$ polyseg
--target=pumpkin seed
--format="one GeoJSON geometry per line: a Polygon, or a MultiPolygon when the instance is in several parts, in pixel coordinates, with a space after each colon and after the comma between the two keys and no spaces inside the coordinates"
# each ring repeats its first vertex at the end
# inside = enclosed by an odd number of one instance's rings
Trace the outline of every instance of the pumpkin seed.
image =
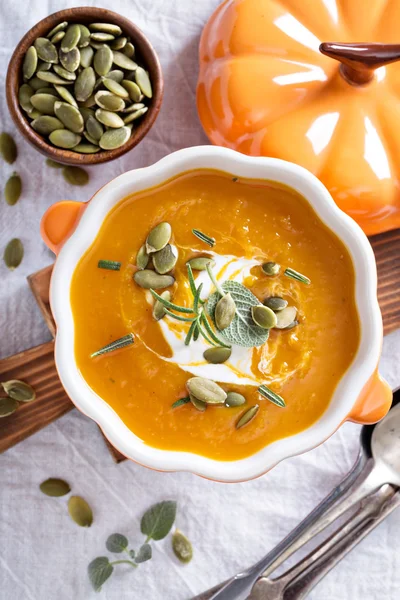
{"type": "Polygon", "coordinates": [[[121,83],[123,87],[127,90],[130,98],[133,102],[138,102],[140,97],[141,97],[141,91],[139,87],[135,82],[125,79],[123,79],[121,83]]]}
{"type": "Polygon", "coordinates": [[[232,352],[231,348],[217,347],[211,347],[206,350],[203,354],[204,359],[208,362],[212,364],[221,364],[227,361],[230,357],[232,352]]]}
{"type": "Polygon", "coordinates": [[[72,82],[69,81],[64,79],[56,74],[50,71],[46,72],[47,71],[41,71],[37,73],[37,75],[38,79],[57,85],[70,85],[72,82]]]}
{"type": "Polygon", "coordinates": [[[169,243],[162,249],[152,254],[153,264],[156,271],[160,274],[165,274],[172,270],[175,266],[178,258],[177,253],[175,253],[173,248],[169,243]]]}
{"type": "Polygon", "coordinates": [[[65,21],[58,24],[53,28],[51,30],[46,37],[51,38],[54,34],[58,33],[58,32],[66,29],[68,25],[68,23],[69,22],[65,21]]]}
{"type": "Polygon", "coordinates": [[[127,124],[139,118],[148,111],[148,107],[144,107],[134,112],[132,112],[124,119],[124,123],[127,124]]]}
{"type": "Polygon", "coordinates": [[[186,264],[191,266],[192,270],[197,270],[202,271],[206,270],[207,263],[208,265],[209,263],[212,268],[215,264],[215,261],[210,257],[196,257],[194,258],[189,260],[186,264]]]}
{"type": "Polygon", "coordinates": [[[84,126],[84,121],[79,109],[67,103],[63,102],[57,101],[54,106],[55,114],[58,119],[64,124],[67,129],[75,133],[79,133],[83,132],[84,126]]]}
{"type": "Polygon", "coordinates": [[[77,145],[81,142],[81,136],[65,129],[58,129],[52,131],[49,136],[51,143],[58,147],[66,149],[70,149],[77,145]]]}
{"type": "Polygon", "coordinates": [[[94,50],[91,46],[87,46],[87,47],[81,49],[80,52],[80,64],[83,68],[87,68],[91,66],[94,54],[94,50]]]}
{"type": "Polygon", "coordinates": [[[264,305],[276,312],[280,311],[287,307],[288,303],[287,301],[280,297],[276,296],[274,297],[270,297],[265,299],[264,301],[264,305]]]}
{"type": "Polygon", "coordinates": [[[91,35],[89,30],[85,25],[81,24],[79,24],[80,32],[80,36],[78,44],[79,49],[80,48],[84,48],[89,46],[90,39],[91,35]]]}
{"type": "Polygon", "coordinates": [[[241,394],[234,392],[228,392],[225,404],[228,407],[234,407],[243,405],[246,401],[246,398],[241,394]]]}
{"type": "Polygon", "coordinates": [[[116,95],[122,98],[127,99],[129,98],[129,94],[127,90],[120,84],[112,79],[105,78],[103,81],[104,86],[111,92],[116,95]]]}
{"type": "Polygon", "coordinates": [[[9,416],[15,412],[19,406],[17,401],[12,398],[8,397],[4,398],[0,398],[0,418],[6,417],[9,416]]]}
{"type": "Polygon", "coordinates": [[[149,261],[149,257],[146,251],[146,247],[144,243],[140,248],[137,254],[136,259],[136,266],[141,270],[145,269],[147,266],[149,261]]]}
{"type": "Polygon", "coordinates": [[[70,91],[66,88],[65,87],[56,85],[55,88],[58,93],[64,101],[77,108],[78,108],[78,105],[74,97],[70,91]]]}
{"type": "Polygon", "coordinates": [[[145,107],[146,106],[142,103],[133,103],[125,108],[122,112],[125,113],[130,113],[134,111],[138,110],[145,107]]]}
{"type": "Polygon", "coordinates": [[[277,325],[277,317],[273,310],[263,305],[257,305],[252,307],[251,312],[253,321],[260,327],[264,329],[271,329],[277,325]]]}
{"type": "Polygon", "coordinates": [[[64,38],[65,34],[65,32],[63,31],[58,31],[54,36],[50,38],[50,40],[53,44],[57,44],[59,42],[64,38]]]}
{"type": "Polygon", "coordinates": [[[121,68],[127,70],[135,71],[138,67],[137,63],[123,53],[122,52],[114,51],[113,54],[113,60],[114,64],[115,64],[121,68]]]}
{"type": "Polygon", "coordinates": [[[32,119],[36,119],[40,117],[41,116],[43,116],[41,112],[34,108],[33,109],[30,114],[29,112],[29,117],[32,119]]]}
{"type": "Polygon", "coordinates": [[[116,69],[109,71],[108,75],[107,73],[107,78],[110,79],[111,79],[119,83],[121,83],[124,79],[124,75],[123,71],[116,69]]]}
{"type": "Polygon", "coordinates": [[[89,99],[92,94],[94,87],[96,82],[95,73],[92,67],[87,67],[81,71],[76,80],[74,88],[76,101],[84,102],[89,99]]]}
{"type": "Polygon", "coordinates": [[[89,26],[90,31],[99,32],[103,32],[111,34],[115,36],[117,36],[121,35],[122,31],[122,30],[118,25],[110,23],[96,22],[95,23],[91,23],[89,26]]]}
{"type": "Polygon", "coordinates": [[[57,130],[63,130],[64,126],[62,122],[57,118],[52,116],[46,115],[42,115],[31,122],[32,128],[38,133],[46,136],[57,130]]]}
{"type": "Polygon", "coordinates": [[[99,144],[98,140],[94,139],[87,131],[84,131],[83,133],[87,141],[92,145],[99,146],[99,144]]]}
{"type": "MultiPolygon", "coordinates": [[[[58,92],[53,87],[45,86],[47,87],[43,87],[38,90],[36,90],[36,94],[49,94],[55,96],[57,99],[58,95],[58,92]]],[[[61,86],[59,86],[59,89],[66,89],[61,86]]]]}
{"type": "Polygon", "coordinates": [[[52,65],[51,63],[43,61],[38,61],[37,71],[48,71],[51,69],[52,65]]]}
{"type": "Polygon", "coordinates": [[[40,490],[46,495],[52,497],[61,497],[69,493],[71,489],[69,484],[63,480],[56,478],[50,478],[40,484],[40,490]]]}
{"type": "Polygon", "coordinates": [[[254,418],[257,413],[259,409],[259,405],[255,405],[245,411],[240,418],[236,424],[236,429],[239,429],[248,423],[254,418]]]}
{"type": "Polygon", "coordinates": [[[20,402],[27,403],[35,400],[36,396],[36,393],[33,387],[27,383],[23,381],[17,380],[10,380],[1,384],[4,390],[8,396],[20,402]]]}
{"type": "Polygon", "coordinates": [[[47,166],[48,166],[51,168],[60,169],[64,167],[65,166],[49,158],[47,158],[46,161],[47,166]]]}
{"type": "Polygon", "coordinates": [[[287,307],[277,313],[276,312],[277,322],[274,328],[280,329],[284,329],[290,325],[295,319],[297,314],[297,308],[293,306],[287,306],[287,307]]]}
{"type": "Polygon", "coordinates": [[[0,154],[5,161],[9,164],[13,164],[16,159],[18,154],[16,145],[14,140],[11,135],[6,132],[2,132],[0,135],[0,154]]]}
{"type": "Polygon", "coordinates": [[[97,142],[100,140],[104,132],[103,126],[98,122],[94,116],[89,116],[86,122],[86,128],[89,135],[97,142]]]}
{"type": "Polygon", "coordinates": [[[80,106],[79,109],[81,113],[85,123],[86,124],[89,117],[92,116],[94,117],[95,113],[93,112],[95,111],[90,108],[80,106]]]}
{"type": "Polygon", "coordinates": [[[76,47],[67,52],[60,50],[59,55],[61,64],[65,70],[72,73],[77,70],[81,63],[81,53],[76,47]]]}
{"type": "Polygon", "coordinates": [[[90,527],[93,521],[93,514],[91,509],[87,502],[82,498],[78,496],[71,496],[68,502],[68,510],[71,517],[75,523],[82,527],[90,527]]]}
{"type": "Polygon", "coordinates": [[[281,268],[280,264],[270,261],[268,262],[267,262],[262,265],[262,269],[265,274],[269,276],[275,276],[279,274],[281,268]]]}
{"type": "Polygon", "coordinates": [[[93,41],[103,43],[111,41],[115,39],[115,36],[111,34],[103,32],[93,32],[95,33],[91,33],[90,39],[93,41]]]}
{"type": "Polygon", "coordinates": [[[102,136],[99,142],[100,147],[104,150],[112,150],[120,147],[126,143],[130,137],[132,131],[127,127],[122,127],[115,129],[111,129],[105,132],[102,136]]]}
{"type": "Polygon", "coordinates": [[[4,251],[3,259],[7,267],[11,270],[13,270],[19,266],[22,261],[24,254],[24,249],[22,243],[18,238],[13,238],[7,245],[4,251]]]}
{"type": "Polygon", "coordinates": [[[110,47],[114,50],[120,50],[124,48],[127,42],[127,38],[123,36],[117,38],[111,42],[110,47]]]}
{"type": "Polygon", "coordinates": [[[91,47],[97,50],[101,48],[104,45],[103,42],[97,42],[91,39],[90,42],[91,47]]]}
{"type": "Polygon", "coordinates": [[[6,183],[4,193],[5,199],[7,204],[11,206],[16,204],[20,198],[22,186],[21,178],[17,173],[13,173],[6,183]]]}
{"type": "Polygon", "coordinates": [[[18,97],[19,103],[25,112],[30,113],[32,112],[33,108],[32,104],[31,104],[30,100],[34,93],[34,91],[29,84],[23,84],[19,89],[18,93],[18,97]]]}
{"type": "Polygon", "coordinates": [[[172,536],[172,545],[173,551],[175,555],[181,562],[186,564],[190,562],[193,556],[193,551],[192,546],[189,540],[177,529],[172,536]]]}
{"type": "Polygon", "coordinates": [[[123,49],[123,54],[124,54],[129,58],[133,58],[134,54],[135,54],[135,50],[134,46],[131,42],[127,42],[127,43],[123,49]]]}
{"type": "Polygon", "coordinates": [[[91,108],[92,107],[96,106],[94,94],[92,94],[86,101],[82,102],[79,103],[79,107],[91,108]]]}
{"type": "Polygon", "coordinates": [[[47,38],[40,37],[35,40],[34,45],[37,52],[37,56],[42,60],[54,64],[58,63],[58,57],[57,50],[54,44],[47,38]]]}
{"type": "Polygon", "coordinates": [[[72,185],[79,186],[83,186],[87,184],[89,180],[89,176],[87,172],[83,169],[79,167],[75,166],[65,166],[62,171],[62,174],[65,180],[72,185]]]}
{"type": "Polygon", "coordinates": [[[141,287],[145,289],[159,289],[166,288],[172,286],[175,280],[172,276],[168,275],[161,275],[151,270],[145,269],[136,272],[133,277],[135,282],[141,287]]]}
{"type": "Polygon", "coordinates": [[[207,406],[207,404],[201,400],[197,399],[196,397],[191,394],[189,394],[189,396],[190,400],[193,405],[198,411],[203,412],[206,410],[207,406]]]}
{"type": "Polygon", "coordinates": [[[214,316],[216,325],[219,330],[222,330],[226,328],[230,325],[234,318],[236,313],[236,306],[234,300],[229,292],[219,300],[216,306],[214,316]]]}
{"type": "Polygon", "coordinates": [[[113,60],[113,54],[111,50],[108,45],[104,45],[97,50],[94,59],[93,64],[94,68],[98,75],[104,76],[108,74],[112,66],[113,60]]]}
{"type": "Polygon", "coordinates": [[[206,403],[215,404],[223,404],[227,397],[226,393],[218,384],[211,380],[201,377],[193,377],[186,382],[186,386],[190,394],[196,398],[206,403]]]}
{"type": "Polygon", "coordinates": [[[146,249],[148,253],[156,252],[160,250],[166,246],[169,242],[171,237],[172,231],[171,225],[167,222],[162,222],[152,229],[149,234],[146,241],[146,249]]]}
{"type": "Polygon", "coordinates": [[[74,152],[85,154],[93,154],[99,152],[100,150],[99,146],[96,144],[91,144],[93,143],[88,144],[84,143],[81,143],[76,146],[73,149],[74,152]]]}
{"type": "MultiPolygon", "coordinates": [[[[165,311],[165,307],[160,301],[156,300],[153,309],[153,315],[154,319],[158,321],[164,317],[166,313],[165,311]]],[[[170,291],[166,290],[167,291],[162,292],[161,297],[166,300],[169,301],[171,300],[171,295],[170,291]]],[[[141,247],[144,248],[144,246],[141,247]]]]}
{"type": "Polygon", "coordinates": [[[290,330],[297,326],[298,324],[299,326],[299,321],[295,320],[293,322],[288,325],[288,326],[284,328],[285,331],[290,330]]]}
{"type": "Polygon", "coordinates": [[[117,96],[110,92],[101,90],[95,94],[95,99],[96,103],[100,108],[114,112],[118,112],[124,109],[125,105],[124,101],[121,97],[117,96]]]}
{"type": "Polygon", "coordinates": [[[43,82],[44,81],[40,80],[36,75],[29,80],[29,86],[35,91],[36,91],[44,86],[43,82]]]}
{"type": "Polygon", "coordinates": [[[35,93],[30,99],[31,104],[38,110],[43,114],[48,115],[54,115],[54,106],[57,101],[57,99],[54,95],[45,93],[35,93]]]}
{"type": "Polygon", "coordinates": [[[72,72],[68,71],[62,67],[58,65],[54,65],[54,71],[61,77],[69,81],[75,81],[76,79],[76,74],[72,72]]]}
{"type": "Polygon", "coordinates": [[[26,53],[24,58],[22,70],[24,79],[29,80],[33,76],[35,72],[37,67],[38,59],[36,48],[33,46],[31,46],[26,53]]]}
{"type": "Polygon", "coordinates": [[[64,52],[68,52],[77,46],[81,36],[81,30],[79,24],[73,24],[69,25],[66,31],[66,34],[61,42],[61,48],[64,52]]]}
{"type": "Polygon", "coordinates": [[[141,67],[138,67],[135,72],[135,79],[137,84],[141,90],[144,95],[149,98],[152,98],[152,88],[149,76],[147,72],[141,67]]]}
{"type": "Polygon", "coordinates": [[[115,128],[120,128],[124,126],[124,122],[118,115],[113,112],[98,108],[95,113],[96,119],[101,123],[108,127],[115,128]]]}

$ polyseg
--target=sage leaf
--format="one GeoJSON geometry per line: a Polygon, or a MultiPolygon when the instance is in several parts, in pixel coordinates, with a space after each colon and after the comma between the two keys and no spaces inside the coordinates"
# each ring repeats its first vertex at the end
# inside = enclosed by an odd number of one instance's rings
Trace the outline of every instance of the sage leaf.
{"type": "Polygon", "coordinates": [[[151,544],[145,543],[140,548],[136,557],[136,563],[142,563],[147,561],[151,559],[152,557],[152,549],[150,545],[151,544]]]}
{"type": "Polygon", "coordinates": [[[173,551],[175,555],[181,562],[186,564],[190,562],[193,556],[193,551],[191,543],[181,531],[176,530],[172,537],[172,545],[173,551]]]}
{"type": "Polygon", "coordinates": [[[36,397],[36,393],[33,387],[25,382],[18,380],[11,380],[0,383],[8,396],[20,402],[29,402],[34,401],[36,397]]]}
{"type": "MultiPolygon", "coordinates": [[[[267,340],[269,336],[269,330],[261,328],[253,321],[252,314],[252,307],[260,304],[259,300],[252,292],[239,282],[231,281],[227,281],[221,286],[225,293],[230,293],[236,306],[236,313],[231,323],[226,328],[219,332],[221,337],[233,344],[245,347],[258,347],[263,345],[267,340]]],[[[220,294],[216,291],[208,298],[207,305],[207,310],[215,324],[215,311],[217,304],[220,299],[220,294]]]]}
{"type": "Polygon", "coordinates": [[[123,535],[118,533],[114,533],[109,536],[106,541],[106,547],[109,552],[120,553],[127,549],[129,543],[127,538],[123,535]]]}
{"type": "Polygon", "coordinates": [[[93,521],[93,515],[92,510],[86,501],[82,498],[78,496],[73,496],[69,498],[68,506],[68,510],[71,517],[79,526],[84,527],[90,527],[93,521]]]}
{"type": "Polygon", "coordinates": [[[67,494],[71,491],[70,485],[66,481],[56,478],[49,478],[40,484],[40,488],[41,492],[48,496],[55,497],[59,497],[63,496],[67,494]]]}
{"type": "Polygon", "coordinates": [[[105,582],[111,575],[113,571],[113,567],[110,563],[108,557],[97,557],[89,564],[88,569],[88,573],[91,584],[93,588],[96,592],[100,591],[102,586],[105,582]]]}
{"type": "Polygon", "coordinates": [[[177,505],[175,501],[164,501],[154,505],[149,509],[146,512],[143,516],[141,522],[141,530],[142,534],[147,535],[147,542],[151,539],[157,541],[165,538],[171,529],[175,521],[177,505]]]}

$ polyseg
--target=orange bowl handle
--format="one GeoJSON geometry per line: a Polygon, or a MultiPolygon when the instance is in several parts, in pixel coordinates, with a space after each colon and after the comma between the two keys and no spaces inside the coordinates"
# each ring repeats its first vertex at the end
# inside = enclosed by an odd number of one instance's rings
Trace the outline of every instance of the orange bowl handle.
{"type": "Polygon", "coordinates": [[[391,405],[393,396],[391,388],[388,384],[379,374],[377,369],[373,375],[365,386],[359,398],[352,411],[349,415],[347,420],[363,424],[369,424],[377,422],[385,416],[389,410],[391,405]]]}
{"type": "Polygon", "coordinates": [[[62,246],[74,231],[87,204],[79,202],[66,200],[54,204],[46,211],[41,220],[41,236],[47,246],[56,254],[58,254],[62,246]]]}

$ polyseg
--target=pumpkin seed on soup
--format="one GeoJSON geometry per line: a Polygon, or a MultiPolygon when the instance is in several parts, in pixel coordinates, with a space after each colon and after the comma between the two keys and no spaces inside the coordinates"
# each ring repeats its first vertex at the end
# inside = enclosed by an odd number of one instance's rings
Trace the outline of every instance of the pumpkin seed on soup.
{"type": "Polygon", "coordinates": [[[259,405],[254,405],[254,406],[250,408],[242,414],[236,425],[236,429],[239,429],[249,423],[256,415],[259,409],[259,405]]]}
{"type": "Polygon", "coordinates": [[[234,392],[227,392],[227,397],[225,401],[225,405],[228,407],[234,407],[243,405],[246,401],[246,399],[242,394],[234,392]]]}
{"type": "Polygon", "coordinates": [[[207,403],[203,401],[198,399],[194,396],[191,394],[189,394],[189,397],[192,404],[198,411],[203,412],[205,411],[207,407],[207,403]]]}
{"type": "MultiPolygon", "coordinates": [[[[154,319],[158,321],[158,320],[162,319],[165,315],[166,314],[164,305],[158,300],[156,300],[153,309],[153,315],[154,319]]],[[[170,291],[166,290],[162,292],[161,297],[166,300],[169,301],[171,300],[171,295],[170,291]]]]}
{"type": "Polygon", "coordinates": [[[186,383],[189,393],[199,400],[211,404],[223,404],[227,397],[226,393],[218,384],[211,380],[201,377],[192,377],[186,383]]]}
{"type": "Polygon", "coordinates": [[[143,244],[139,250],[136,259],[136,266],[141,270],[145,269],[147,266],[149,261],[149,257],[147,253],[145,244],[143,244]]]}
{"type": "Polygon", "coordinates": [[[215,260],[210,257],[196,257],[194,258],[189,260],[186,264],[191,266],[192,270],[197,270],[202,271],[206,270],[206,266],[209,264],[211,267],[215,266],[215,260]]]}
{"type": "Polygon", "coordinates": [[[146,249],[148,253],[156,252],[164,248],[169,242],[172,234],[172,230],[171,225],[167,222],[162,222],[151,230],[147,238],[146,243],[146,249]]]}
{"type": "Polygon", "coordinates": [[[3,258],[6,265],[10,270],[13,270],[19,266],[22,261],[24,254],[24,249],[22,243],[18,238],[13,238],[7,245],[4,251],[3,258]]]}
{"type": "Polygon", "coordinates": [[[218,347],[210,347],[202,354],[206,361],[212,364],[221,364],[227,361],[230,357],[232,352],[232,348],[218,347]]]}
{"type": "Polygon", "coordinates": [[[273,310],[263,305],[257,305],[252,307],[251,312],[253,321],[260,327],[264,329],[271,329],[277,325],[277,317],[273,310]]]}
{"type": "Polygon", "coordinates": [[[288,306],[275,314],[276,315],[277,321],[274,327],[277,329],[285,329],[292,324],[296,317],[297,313],[297,308],[293,306],[288,306]]]}
{"type": "Polygon", "coordinates": [[[263,272],[267,275],[270,276],[275,276],[279,274],[281,268],[279,264],[275,262],[269,261],[270,262],[263,263],[262,268],[263,272]]]}
{"type": "Polygon", "coordinates": [[[287,301],[280,297],[276,296],[274,297],[270,297],[265,299],[263,304],[275,312],[277,312],[282,310],[287,307],[288,303],[287,301]]]}
{"type": "Polygon", "coordinates": [[[11,206],[16,204],[20,198],[22,186],[21,178],[18,174],[14,172],[11,177],[7,181],[5,187],[4,193],[5,199],[7,204],[11,206]]]}
{"type": "Polygon", "coordinates": [[[219,300],[216,306],[215,311],[215,322],[219,330],[226,329],[230,325],[234,318],[236,313],[236,306],[234,301],[230,293],[227,293],[219,300]]]}
{"type": "Polygon", "coordinates": [[[151,270],[145,269],[135,273],[133,277],[135,282],[141,287],[145,289],[160,289],[170,287],[176,281],[173,277],[169,275],[161,275],[151,270]]]}
{"type": "Polygon", "coordinates": [[[152,254],[153,264],[156,271],[160,274],[165,274],[172,270],[175,267],[178,257],[173,248],[169,243],[164,248],[152,254]]]}

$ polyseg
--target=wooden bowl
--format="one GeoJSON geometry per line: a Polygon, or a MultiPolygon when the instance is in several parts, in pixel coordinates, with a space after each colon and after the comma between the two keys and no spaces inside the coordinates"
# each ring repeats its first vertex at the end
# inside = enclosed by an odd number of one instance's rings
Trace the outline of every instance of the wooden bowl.
{"type": "Polygon", "coordinates": [[[60,11],[50,15],[39,22],[25,34],[17,46],[11,58],[8,68],[6,82],[6,94],[8,106],[13,120],[24,137],[38,150],[47,157],[64,164],[88,166],[106,162],[118,158],[136,146],[148,132],[156,119],[160,109],[163,95],[163,77],[158,57],[154,49],[142,31],[126,18],[107,9],[87,7],[79,7],[60,11]],[[78,22],[85,24],[93,22],[105,22],[114,23],[120,26],[124,33],[130,36],[140,62],[148,71],[152,83],[153,95],[147,112],[132,131],[130,139],[121,147],[113,150],[103,151],[93,154],[82,154],[53,146],[43,137],[34,131],[18,102],[18,89],[23,82],[22,75],[22,64],[26,52],[38,37],[45,37],[54,26],[63,21],[78,22]]]}

